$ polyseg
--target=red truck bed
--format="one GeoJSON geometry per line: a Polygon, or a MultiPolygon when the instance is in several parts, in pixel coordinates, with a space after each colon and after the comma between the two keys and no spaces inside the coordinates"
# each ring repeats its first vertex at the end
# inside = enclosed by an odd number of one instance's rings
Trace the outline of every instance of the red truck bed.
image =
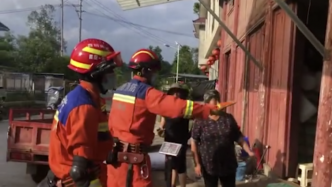
{"type": "Polygon", "coordinates": [[[24,162],[38,164],[47,164],[48,160],[48,149],[51,126],[53,120],[54,110],[40,109],[10,109],[9,116],[9,122],[7,142],[8,145],[7,150],[7,161],[24,162]],[[21,116],[25,114],[25,119],[21,116]]]}

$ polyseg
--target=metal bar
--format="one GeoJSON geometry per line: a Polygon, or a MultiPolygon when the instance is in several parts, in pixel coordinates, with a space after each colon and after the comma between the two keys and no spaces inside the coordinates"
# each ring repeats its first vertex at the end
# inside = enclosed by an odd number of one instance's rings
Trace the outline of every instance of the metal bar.
{"type": "Polygon", "coordinates": [[[214,12],[207,4],[204,0],[199,0],[199,1],[205,8],[213,17],[220,25],[226,32],[235,42],[245,53],[253,62],[260,70],[263,70],[263,66],[262,65],[250,52],[237,38],[227,26],[214,12]]]}
{"type": "Polygon", "coordinates": [[[327,57],[325,47],[321,43],[312,33],[306,26],[298,17],[284,0],[274,0],[285,12],[291,19],[297,27],[301,32],[309,41],[323,57],[324,58],[326,58],[327,57]]]}

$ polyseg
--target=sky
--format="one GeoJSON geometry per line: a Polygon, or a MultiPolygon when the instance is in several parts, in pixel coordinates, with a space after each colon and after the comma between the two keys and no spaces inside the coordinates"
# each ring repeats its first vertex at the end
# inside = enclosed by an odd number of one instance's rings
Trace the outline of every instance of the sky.
{"type": "MultiPolygon", "coordinates": [[[[197,15],[193,14],[193,5],[196,0],[185,0],[132,10],[122,11],[116,0],[83,0],[83,6],[82,39],[89,38],[97,38],[102,39],[110,43],[117,51],[121,51],[122,56],[125,62],[129,61],[131,55],[137,50],[141,48],[146,48],[150,45],[162,47],[163,52],[163,56],[166,61],[172,62],[176,51],[176,42],[182,45],[188,45],[192,47],[198,47],[198,41],[194,36],[193,20],[197,19],[197,15]],[[167,32],[162,32],[144,28],[145,27],[155,28],[167,32]],[[172,47],[165,47],[165,43],[171,46],[172,47]],[[142,26],[136,26],[131,23],[137,24],[142,26]],[[169,33],[174,31],[176,34],[169,33]]],[[[57,11],[55,15],[56,21],[60,22],[61,18],[60,9],[61,0],[1,0],[0,15],[0,21],[10,28],[13,33],[23,35],[27,34],[30,31],[26,24],[28,14],[42,5],[47,4],[56,5],[57,11]]],[[[79,0],[65,0],[64,33],[64,38],[67,42],[67,53],[70,53],[79,40],[79,20],[74,6],[79,4],[79,0]]]]}

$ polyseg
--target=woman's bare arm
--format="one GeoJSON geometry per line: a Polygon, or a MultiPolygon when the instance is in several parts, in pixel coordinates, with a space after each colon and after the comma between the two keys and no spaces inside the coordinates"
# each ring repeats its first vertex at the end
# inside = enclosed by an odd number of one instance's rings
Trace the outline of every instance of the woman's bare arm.
{"type": "Polygon", "coordinates": [[[166,121],[165,123],[165,118],[163,117],[161,117],[161,120],[159,124],[161,129],[164,129],[165,125],[166,121]]]}
{"type": "Polygon", "coordinates": [[[245,152],[246,152],[251,156],[255,155],[254,154],[250,149],[250,148],[248,144],[244,139],[243,133],[240,130],[238,126],[236,121],[235,121],[234,117],[230,115],[230,120],[232,127],[233,135],[235,143],[236,142],[242,147],[245,152]]]}
{"type": "Polygon", "coordinates": [[[242,137],[241,135],[237,142],[243,149],[243,150],[249,154],[251,157],[253,153],[252,152],[250,149],[249,145],[247,143],[244,139],[244,138],[243,134],[242,137]]]}
{"type": "Polygon", "coordinates": [[[191,139],[191,150],[193,155],[193,159],[195,166],[200,165],[198,151],[197,146],[197,142],[193,139],[191,139]]]}

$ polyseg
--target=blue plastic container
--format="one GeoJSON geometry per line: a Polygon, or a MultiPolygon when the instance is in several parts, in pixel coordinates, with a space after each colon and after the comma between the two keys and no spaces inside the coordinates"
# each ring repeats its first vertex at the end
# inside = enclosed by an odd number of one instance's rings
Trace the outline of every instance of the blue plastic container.
{"type": "Polygon", "coordinates": [[[236,181],[243,181],[245,176],[246,164],[245,162],[238,162],[238,165],[236,173],[236,181]]]}

